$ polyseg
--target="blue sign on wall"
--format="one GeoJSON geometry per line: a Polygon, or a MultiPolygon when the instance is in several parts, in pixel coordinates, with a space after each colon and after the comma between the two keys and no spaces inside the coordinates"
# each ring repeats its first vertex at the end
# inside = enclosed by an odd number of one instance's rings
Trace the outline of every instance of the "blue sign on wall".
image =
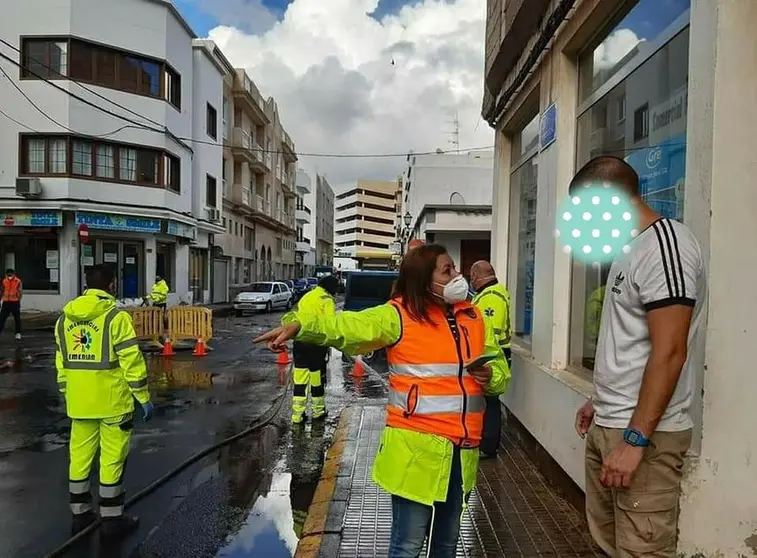
{"type": "Polygon", "coordinates": [[[553,102],[544,112],[541,117],[540,126],[540,150],[543,150],[556,140],[556,106],[553,102]]]}
{"type": "Polygon", "coordinates": [[[196,237],[196,228],[181,222],[173,221],[168,221],[167,226],[167,234],[173,235],[194,240],[196,237]]]}
{"type": "Polygon", "coordinates": [[[38,210],[20,210],[22,211],[0,212],[0,227],[6,226],[11,227],[15,226],[22,227],[61,227],[63,223],[62,212],[58,211],[38,210]]]}
{"type": "Polygon", "coordinates": [[[101,213],[76,212],[75,219],[75,223],[79,225],[83,224],[90,228],[95,229],[118,231],[156,233],[160,232],[161,228],[161,219],[156,219],[101,213]]]}
{"type": "Polygon", "coordinates": [[[639,176],[642,197],[650,207],[665,217],[682,221],[683,212],[685,174],[686,142],[686,134],[681,134],[657,145],[642,149],[628,155],[625,160],[636,170],[639,176]]]}

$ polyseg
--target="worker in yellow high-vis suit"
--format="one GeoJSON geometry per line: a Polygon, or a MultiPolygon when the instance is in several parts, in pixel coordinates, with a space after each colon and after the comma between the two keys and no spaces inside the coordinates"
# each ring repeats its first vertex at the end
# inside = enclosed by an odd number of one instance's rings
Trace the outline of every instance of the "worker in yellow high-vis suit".
{"type": "Polygon", "coordinates": [[[137,519],[123,515],[124,499],[123,476],[133,425],[134,399],[142,406],[143,420],[149,420],[153,413],[148,386],[147,371],[130,316],[117,308],[112,293],[115,289],[114,274],[108,266],[98,265],[87,270],[87,289],[83,295],[66,304],[55,328],[57,381],[60,391],[65,397],[67,413],[71,420],[69,482],[70,506],[73,516],[73,531],[79,531],[95,520],[89,478],[94,458],[99,448],[99,508],[105,535],[121,535],[138,527],[137,519]]]}
{"type": "MultiPolygon", "coordinates": [[[[293,424],[303,423],[307,406],[308,390],[311,396],[311,416],[314,421],[326,417],[325,396],[325,380],[324,376],[329,349],[327,347],[294,341],[294,358],[292,417],[293,424]]],[[[296,313],[311,316],[333,316],[335,312],[335,302],[334,298],[339,288],[339,280],[331,274],[322,278],[316,287],[306,293],[298,302],[296,313]]]]}
{"type": "Polygon", "coordinates": [[[169,291],[169,287],[164,278],[159,275],[156,275],[155,283],[152,288],[151,293],[147,298],[152,301],[152,304],[157,307],[165,309],[167,304],[167,298],[169,291]]]}

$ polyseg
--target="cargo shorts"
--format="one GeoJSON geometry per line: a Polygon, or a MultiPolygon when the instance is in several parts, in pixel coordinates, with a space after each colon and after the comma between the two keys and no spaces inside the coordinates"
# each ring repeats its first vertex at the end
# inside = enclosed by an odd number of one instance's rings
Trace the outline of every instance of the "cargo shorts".
{"type": "Polygon", "coordinates": [[[657,432],[650,438],[650,443],[628,489],[607,488],[600,481],[603,458],[609,454],[615,446],[623,442],[623,429],[603,428],[593,423],[587,435],[585,463],[586,471],[586,511],[589,528],[593,538],[604,552],[615,558],[647,557],[676,558],[680,490],[685,455],[691,443],[691,430],[676,432],[657,432]]]}

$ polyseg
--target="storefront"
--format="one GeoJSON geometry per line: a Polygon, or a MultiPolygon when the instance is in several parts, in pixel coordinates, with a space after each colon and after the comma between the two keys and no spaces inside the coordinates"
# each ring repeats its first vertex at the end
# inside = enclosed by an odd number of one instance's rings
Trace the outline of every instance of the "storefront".
{"type": "Polygon", "coordinates": [[[58,295],[60,291],[60,269],[61,265],[60,250],[60,231],[63,226],[63,215],[61,211],[43,210],[13,211],[0,210],[0,261],[3,273],[7,268],[13,268],[22,280],[26,295],[58,295]]]}

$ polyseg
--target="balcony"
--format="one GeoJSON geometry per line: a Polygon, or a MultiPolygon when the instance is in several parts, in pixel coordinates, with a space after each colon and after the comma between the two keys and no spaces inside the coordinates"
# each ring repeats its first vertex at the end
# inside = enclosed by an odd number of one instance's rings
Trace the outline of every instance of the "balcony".
{"type": "Polygon", "coordinates": [[[257,87],[244,70],[237,70],[237,77],[234,81],[234,85],[232,91],[236,106],[240,106],[244,110],[250,115],[252,120],[257,124],[265,126],[271,123],[265,109],[265,101],[257,87]]]}
{"type": "Polygon", "coordinates": [[[260,213],[269,217],[272,217],[271,204],[268,200],[266,200],[261,196],[257,195],[256,198],[257,199],[256,206],[256,210],[260,213]]]}
{"type": "Polygon", "coordinates": [[[308,207],[303,207],[297,209],[295,214],[296,220],[298,224],[305,224],[311,222],[311,211],[308,207]]]}
{"type": "Polygon", "coordinates": [[[311,249],[310,242],[305,239],[301,240],[303,241],[297,241],[295,245],[295,248],[296,252],[304,253],[308,253],[311,249]]]}
{"type": "Polygon", "coordinates": [[[311,180],[307,173],[303,171],[299,171],[296,174],[295,185],[297,192],[301,195],[309,194],[312,190],[312,185],[311,180]]]}
{"type": "Polygon", "coordinates": [[[296,153],[294,144],[291,139],[289,135],[284,131],[282,131],[282,149],[285,160],[289,162],[296,162],[298,158],[296,153]]]}
{"type": "Polygon", "coordinates": [[[270,168],[266,166],[262,148],[253,139],[249,131],[239,127],[234,127],[232,137],[232,152],[233,156],[246,162],[250,165],[250,170],[254,172],[263,173],[267,172],[270,168]]]}

